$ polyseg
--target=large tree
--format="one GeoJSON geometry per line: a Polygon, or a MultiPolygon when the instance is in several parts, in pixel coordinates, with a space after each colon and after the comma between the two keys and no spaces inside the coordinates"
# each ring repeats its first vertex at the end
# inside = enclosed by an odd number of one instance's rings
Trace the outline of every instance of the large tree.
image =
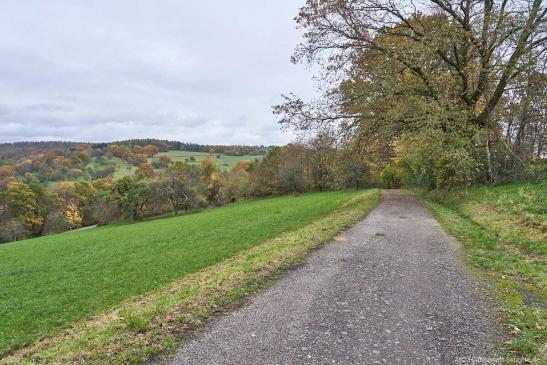
{"type": "Polygon", "coordinates": [[[445,108],[452,106],[440,96],[446,85],[432,74],[442,67],[457,80],[459,102],[467,108],[469,120],[480,126],[486,126],[490,115],[501,99],[510,81],[522,73],[527,66],[525,55],[537,49],[541,49],[539,57],[543,54],[545,43],[545,23],[546,7],[541,0],[517,1],[499,0],[476,1],[471,0],[309,0],[300,10],[297,22],[304,30],[305,41],[297,49],[295,59],[322,63],[328,71],[346,71],[364,50],[375,50],[381,53],[388,59],[394,59],[416,76],[427,90],[428,96],[445,108]],[[386,37],[412,43],[410,47],[402,46],[395,41],[384,43],[386,37]],[[429,62],[424,62],[423,56],[430,52],[429,62]]]}
{"type": "MultiPolygon", "coordinates": [[[[545,59],[545,6],[541,0],[520,1],[424,0],[308,0],[296,19],[304,34],[305,41],[297,47],[293,60],[322,65],[321,79],[325,98],[308,104],[294,96],[286,97],[285,103],[274,108],[282,125],[304,130],[333,125],[344,136],[354,137],[356,148],[384,162],[393,157],[395,146],[404,134],[430,132],[441,137],[440,151],[453,147],[442,159],[450,159],[463,154],[468,161],[476,161],[468,166],[471,171],[486,164],[492,182],[492,157],[496,152],[491,139],[508,147],[503,134],[506,127],[501,116],[513,84],[533,69],[535,73],[545,59]],[[471,149],[478,144],[484,144],[484,159],[471,149]]],[[[542,137],[538,131],[533,138],[541,146],[542,137]]],[[[542,126],[541,122],[535,122],[534,126],[542,126]]]]}

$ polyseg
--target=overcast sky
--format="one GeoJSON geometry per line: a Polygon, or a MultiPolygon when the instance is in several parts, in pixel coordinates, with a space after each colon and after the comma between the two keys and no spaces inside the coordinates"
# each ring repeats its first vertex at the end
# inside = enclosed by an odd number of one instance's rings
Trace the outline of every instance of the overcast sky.
{"type": "Polygon", "coordinates": [[[280,94],[293,91],[302,96],[312,96],[311,74],[304,66],[290,64],[289,58],[300,37],[293,20],[302,1],[292,0],[217,0],[201,1],[179,0],[3,0],[0,15],[0,142],[27,140],[107,141],[148,137],[211,144],[280,144],[288,142],[293,136],[281,132],[271,112],[271,105],[281,102],[280,94]]]}

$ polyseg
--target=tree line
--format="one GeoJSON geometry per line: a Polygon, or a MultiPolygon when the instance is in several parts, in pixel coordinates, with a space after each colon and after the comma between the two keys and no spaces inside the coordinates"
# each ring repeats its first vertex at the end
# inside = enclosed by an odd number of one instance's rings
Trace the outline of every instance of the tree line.
{"type": "Polygon", "coordinates": [[[94,225],[138,221],[154,216],[183,214],[187,212],[252,199],[282,194],[289,194],[347,188],[359,188],[369,184],[369,167],[350,149],[339,148],[335,139],[325,134],[305,143],[296,143],[281,147],[272,148],[262,160],[242,160],[230,170],[219,169],[213,156],[200,161],[197,165],[179,161],[175,162],[165,159],[163,168],[157,169],[149,163],[142,164],[133,175],[114,180],[110,177],[104,177],[93,180],[63,182],[53,185],[42,184],[31,172],[19,178],[10,176],[0,180],[0,242],[6,242],[71,230],[94,225]]]}
{"type": "Polygon", "coordinates": [[[285,103],[273,107],[283,127],[293,128],[307,134],[328,131],[353,146],[374,168],[372,173],[389,186],[411,185],[426,189],[450,188],[475,184],[493,184],[545,176],[546,164],[547,99],[545,2],[538,0],[490,0],[484,1],[462,0],[308,0],[300,10],[296,20],[305,40],[296,48],[293,61],[318,65],[321,95],[317,100],[305,101],[292,94],[285,96],[285,103]]]}
{"type": "MultiPolygon", "coordinates": [[[[149,145],[157,147],[161,153],[171,150],[180,150],[193,152],[212,153],[218,153],[235,156],[252,155],[263,155],[273,146],[266,146],[262,145],[258,146],[246,145],[206,145],[194,143],[146,138],[148,139],[133,139],[121,141],[117,141],[110,143],[111,144],[131,146],[129,147],[139,146],[143,147],[149,145]]],[[[109,144],[105,143],[91,145],[95,148],[106,148],[109,144]]]]}

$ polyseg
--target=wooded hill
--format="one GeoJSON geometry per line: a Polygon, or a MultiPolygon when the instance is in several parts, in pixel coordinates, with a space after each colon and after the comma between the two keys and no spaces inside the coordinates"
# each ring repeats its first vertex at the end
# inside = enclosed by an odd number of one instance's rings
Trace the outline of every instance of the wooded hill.
{"type": "MultiPolygon", "coordinates": [[[[28,173],[32,173],[39,181],[45,183],[59,181],[85,179],[83,180],[95,179],[109,176],[116,177],[116,170],[123,169],[129,172],[117,175],[121,176],[132,173],[141,165],[148,162],[149,158],[161,152],[166,152],[172,150],[197,152],[235,156],[256,156],[263,155],[272,147],[262,146],[224,145],[206,145],[154,139],[134,139],[108,143],[86,143],[55,141],[35,142],[21,142],[0,144],[0,180],[10,177],[21,177],[28,173]]],[[[159,160],[155,162],[157,168],[166,167],[168,160],[159,160]]]]}

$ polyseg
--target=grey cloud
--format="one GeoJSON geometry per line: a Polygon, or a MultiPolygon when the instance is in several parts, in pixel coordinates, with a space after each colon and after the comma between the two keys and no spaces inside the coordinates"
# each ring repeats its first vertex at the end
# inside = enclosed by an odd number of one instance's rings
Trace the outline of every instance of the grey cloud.
{"type": "Polygon", "coordinates": [[[73,110],[73,108],[69,106],[51,103],[40,103],[38,104],[33,104],[25,107],[23,108],[30,111],[41,112],[69,112],[73,110]]]}
{"type": "Polygon", "coordinates": [[[55,139],[86,141],[107,141],[125,138],[151,137],[210,143],[233,143],[274,144],[288,142],[293,136],[280,132],[269,106],[280,101],[280,93],[294,91],[305,96],[313,94],[311,76],[303,67],[289,64],[289,57],[299,37],[292,20],[301,2],[292,0],[262,1],[251,0],[198,2],[170,0],[144,1],[119,0],[115,2],[104,0],[75,2],[70,0],[31,0],[23,1],[9,0],[4,2],[0,22],[0,141],[55,139]]]}

